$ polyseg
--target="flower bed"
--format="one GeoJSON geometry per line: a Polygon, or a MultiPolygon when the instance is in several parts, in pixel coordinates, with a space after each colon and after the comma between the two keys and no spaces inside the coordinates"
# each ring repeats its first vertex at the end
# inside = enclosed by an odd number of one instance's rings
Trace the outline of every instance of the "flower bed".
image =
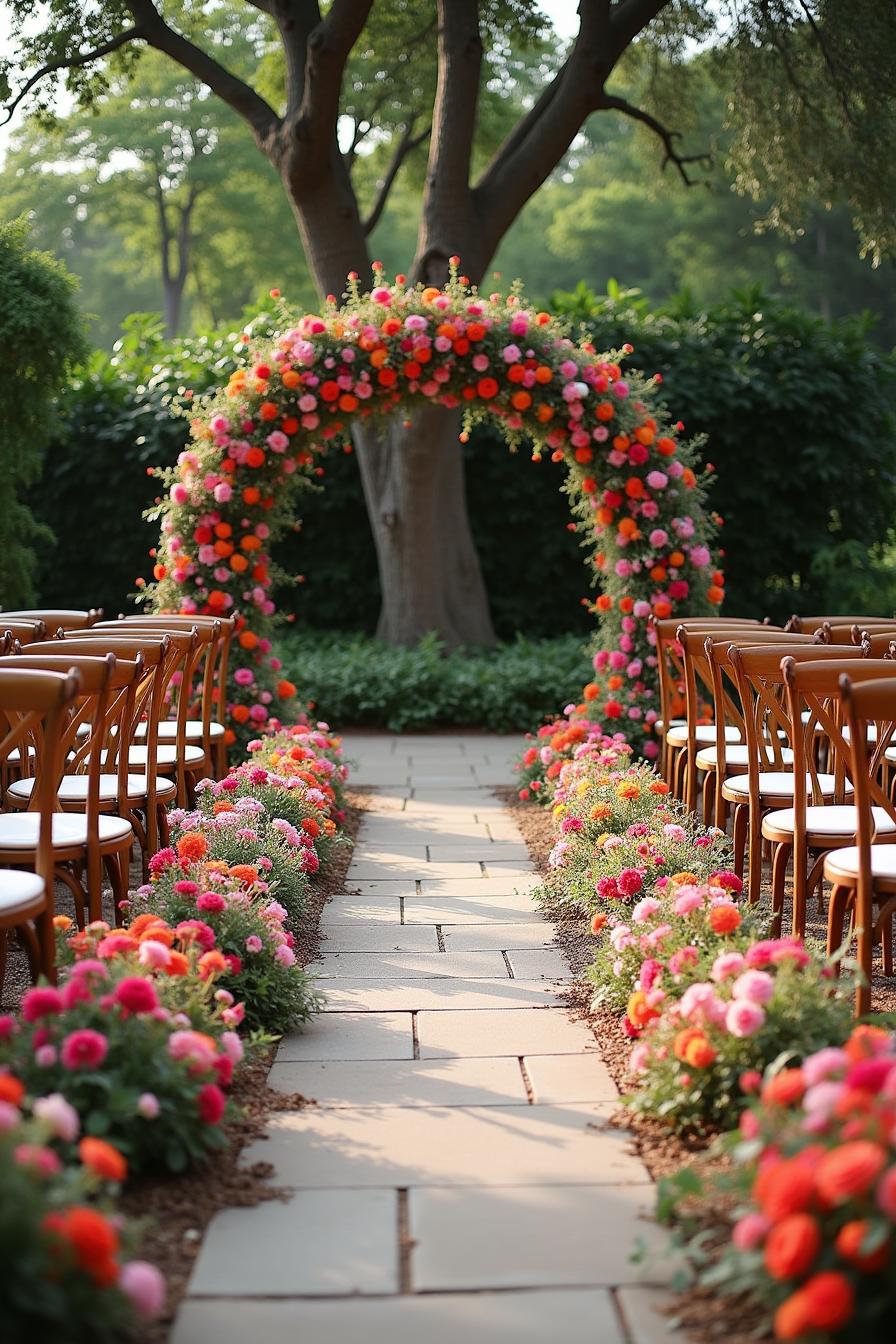
{"type": "MultiPolygon", "coordinates": [[[[814,948],[792,938],[768,939],[761,909],[741,904],[741,882],[728,868],[728,841],[684,816],[650,766],[633,762],[627,745],[586,730],[549,747],[552,837],[544,895],[554,909],[576,911],[597,939],[588,976],[596,1003],[616,1014],[621,1035],[631,1040],[627,1102],[634,1114],[665,1126],[686,1136],[719,1134],[724,1152],[734,1152],[736,1180],[716,1175],[704,1187],[691,1166],[665,1185],[660,1203],[666,1217],[703,1189],[692,1253],[699,1280],[709,1289],[748,1295],[778,1339],[803,1339],[812,1344],[881,1338],[896,1321],[896,1293],[890,1251],[896,1205],[890,1198],[896,1129],[896,1036],[877,1027],[852,1027],[853,986],[845,975],[837,979],[814,948]],[[723,1220],[736,1197],[727,1249],[707,1262],[708,1229],[723,1220]]],[[[531,769],[547,764],[539,754],[531,769]]]]}
{"type": "Polygon", "coordinates": [[[172,844],[150,860],[151,880],[126,904],[123,929],[99,921],[80,931],[67,916],[57,916],[59,986],[41,985],[25,993],[19,1014],[0,1017],[0,1191],[14,1191],[26,1207],[26,1236],[17,1244],[0,1214],[12,1288],[8,1308],[0,1288],[0,1318],[23,1339],[29,1326],[77,1315],[78,1329],[59,1338],[120,1340],[141,1311],[147,1317],[161,1310],[165,1288],[153,1267],[121,1261],[119,1221],[104,1211],[128,1175],[183,1171],[212,1157],[227,1144],[228,1088],[249,1052],[314,1014],[320,995],[295,958],[295,939],[309,882],[336,857],[347,772],[338,742],[325,726],[301,723],[253,742],[251,759],[219,784],[205,783],[193,814],[172,813],[172,844]],[[85,1168],[106,1177],[101,1188],[85,1180],[85,1168]],[[82,1235],[96,1260],[82,1256],[82,1235]],[[291,909],[280,903],[281,882],[291,909]]]}

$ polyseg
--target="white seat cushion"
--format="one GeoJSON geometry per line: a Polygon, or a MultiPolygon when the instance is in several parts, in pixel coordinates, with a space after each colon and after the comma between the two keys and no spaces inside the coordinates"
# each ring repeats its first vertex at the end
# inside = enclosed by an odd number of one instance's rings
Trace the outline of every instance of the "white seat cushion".
{"type": "MultiPolygon", "coordinates": [[[[727,767],[746,767],[749,762],[749,748],[744,745],[735,744],[730,746],[726,746],[725,758],[727,767]]],[[[718,754],[716,746],[701,748],[696,757],[696,764],[699,769],[716,769],[718,754]]],[[[793,752],[788,748],[781,748],[782,761],[786,765],[793,765],[793,752]]]]}
{"type": "MultiPolygon", "coordinates": [[[[662,718],[658,718],[653,725],[655,730],[658,734],[662,734],[666,726],[665,722],[662,718]]],[[[671,729],[679,726],[686,725],[686,720],[682,718],[674,718],[670,720],[668,727],[671,729]]]]}
{"type": "MultiPolygon", "coordinates": [[[[825,806],[810,805],[805,810],[807,834],[823,837],[855,836],[857,825],[857,809],[849,803],[825,806]]],[[[795,809],[788,808],[769,812],[763,820],[763,834],[766,829],[793,833],[795,826],[795,809]]],[[[882,807],[874,807],[872,811],[876,833],[881,834],[896,833],[896,824],[882,807]]]]}
{"type": "MultiPolygon", "coordinates": [[[[88,775],[65,775],[56,794],[61,803],[86,803],[88,788],[88,775]]],[[[101,803],[114,802],[118,799],[118,777],[114,774],[102,774],[100,778],[99,797],[101,803]]],[[[126,777],[127,791],[127,801],[138,802],[146,796],[147,783],[145,775],[130,774],[126,777]]],[[[30,799],[34,783],[33,778],[13,782],[7,792],[22,801],[30,799]]],[[[177,784],[163,777],[156,777],[157,793],[175,795],[177,784]]]]}
{"type": "MultiPolygon", "coordinates": [[[[156,755],[157,767],[165,769],[178,766],[178,752],[175,746],[158,745],[156,755]]],[[[148,747],[138,745],[130,747],[128,755],[128,764],[130,768],[145,772],[148,758],[148,747]]],[[[186,745],[184,755],[184,764],[187,769],[204,766],[205,761],[205,753],[201,747],[186,745]]]]}
{"type": "MultiPolygon", "coordinates": [[[[162,720],[158,726],[158,736],[160,741],[174,741],[177,733],[177,723],[173,720],[162,720]]],[[[201,719],[188,719],[185,726],[187,742],[201,741],[203,728],[201,719]]],[[[211,740],[218,740],[223,738],[226,726],[212,719],[209,730],[211,740]]],[[[136,737],[146,737],[147,724],[139,724],[136,731],[136,737]]]]}
{"type": "MultiPolygon", "coordinates": [[[[826,856],[824,866],[825,876],[830,880],[857,880],[859,868],[859,850],[857,846],[835,849],[826,856]]],[[[873,844],[870,848],[872,877],[896,879],[896,844],[891,845],[887,844],[881,845],[873,844]]]]}
{"type": "MultiPolygon", "coordinates": [[[[683,746],[687,744],[688,736],[687,724],[669,728],[665,739],[670,745],[683,746]]],[[[698,724],[695,729],[696,740],[698,744],[714,744],[716,739],[716,729],[714,724],[698,724]]],[[[741,733],[735,726],[725,726],[725,742],[741,743],[741,733]]]]}
{"type": "MultiPolygon", "coordinates": [[[[37,847],[40,817],[37,812],[19,812],[0,815],[0,850],[33,849],[37,847]]],[[[82,846],[87,844],[87,821],[85,816],[77,813],[54,813],[52,820],[52,845],[62,848],[82,846]]],[[[125,820],[114,816],[105,815],[98,817],[98,833],[101,844],[123,841],[132,835],[131,824],[125,820]]]]}
{"type": "Polygon", "coordinates": [[[18,909],[25,912],[31,909],[36,901],[40,900],[45,892],[45,884],[42,878],[31,872],[8,870],[0,870],[0,916],[14,916],[18,909]]]}
{"type": "MultiPolygon", "coordinates": [[[[795,779],[792,772],[760,772],[758,778],[759,794],[769,794],[775,796],[787,796],[794,793],[795,779]]],[[[749,777],[745,775],[733,776],[726,780],[723,789],[747,798],[749,794],[749,777]]],[[[835,783],[834,776],[829,774],[818,774],[818,784],[823,796],[833,796],[835,792],[835,783]]],[[[807,788],[811,790],[811,779],[807,774],[807,788]]],[[[852,787],[847,781],[847,789],[852,787]]]]}

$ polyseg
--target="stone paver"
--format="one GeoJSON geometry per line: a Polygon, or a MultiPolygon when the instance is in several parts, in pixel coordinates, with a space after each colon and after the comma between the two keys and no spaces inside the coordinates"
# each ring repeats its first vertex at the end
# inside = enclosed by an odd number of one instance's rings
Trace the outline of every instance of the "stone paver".
{"type": "Polygon", "coordinates": [[[360,762],[354,782],[375,786],[343,893],[325,907],[317,975],[329,1002],[311,1026],[282,1040],[269,1085],[317,1104],[271,1114],[263,1137],[244,1150],[242,1163],[270,1162],[273,1186],[286,1197],[218,1214],[207,1231],[170,1344],[291,1344],[306,1337],[334,1344],[455,1344],[462,1337],[474,1344],[668,1344],[666,1323],[652,1310],[670,1267],[659,1253],[635,1265],[629,1257],[637,1239],[659,1249],[664,1240],[646,1216],[653,1202],[649,1176],[625,1133],[611,1124],[619,1099],[594,1037],[558,1000],[570,972],[531,896],[540,883],[514,820],[490,789],[509,782],[518,741],[489,735],[414,736],[359,735],[346,738],[346,754],[360,762]]]}
{"type": "Polygon", "coordinates": [[[275,1063],[269,1076],[269,1085],[287,1093],[298,1092],[323,1107],[396,1106],[473,1106],[529,1104],[524,1077],[517,1058],[507,1056],[495,1058],[388,1061],[379,1060],[275,1063]]]}

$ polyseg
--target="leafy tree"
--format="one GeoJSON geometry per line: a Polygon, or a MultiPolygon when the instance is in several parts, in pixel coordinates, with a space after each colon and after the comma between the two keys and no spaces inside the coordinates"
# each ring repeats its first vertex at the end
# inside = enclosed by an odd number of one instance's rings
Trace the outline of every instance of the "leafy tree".
{"type": "MultiPolygon", "coordinates": [[[[368,237],[403,165],[428,141],[419,230],[409,273],[413,279],[441,283],[451,255],[459,254],[471,279],[480,280],[519,212],[558,167],[591,114],[614,112],[637,122],[658,137],[666,161],[688,180],[702,151],[684,152],[663,110],[689,93],[687,56],[694,41],[709,44],[738,63],[730,116],[738,121],[737,157],[743,187],[772,202],[772,214],[790,222],[805,208],[807,181],[823,199],[833,199],[842,180],[869,250],[882,254],[894,244],[892,210],[896,130],[891,76],[896,55],[896,10],[869,0],[579,0],[579,32],[565,53],[551,50],[542,12],[526,0],[336,0],[323,9],[317,0],[250,0],[272,54],[253,83],[246,78],[229,50],[230,29],[248,13],[242,4],[185,4],[180,0],[8,0],[17,47],[5,70],[9,84],[17,67],[33,72],[8,92],[11,111],[27,100],[45,108],[53,98],[45,77],[62,70],[74,96],[88,104],[149,45],[201,81],[238,115],[281,178],[319,293],[341,293],[347,272],[369,272],[368,237]],[[634,47],[654,72],[646,101],[636,103],[619,91],[619,67],[634,47]],[[493,93],[502,94],[512,127],[489,156],[483,113],[493,93]],[[363,144],[379,146],[374,196],[360,195],[373,157],[359,153],[363,144]],[[520,67],[521,51],[541,57],[520,67]]],[[[435,629],[450,643],[488,642],[492,634],[485,591],[467,519],[457,418],[446,412],[420,426],[397,420],[385,431],[358,430],[356,444],[382,581],[381,635],[401,643],[435,629]]]]}
{"type": "Polygon", "coordinates": [[[82,321],[74,299],[75,280],[53,256],[29,248],[27,221],[20,219],[0,226],[0,387],[0,594],[4,606],[13,607],[33,601],[34,555],[31,544],[48,535],[18,496],[40,473],[43,452],[54,429],[54,396],[64,384],[74,362],[85,353],[82,321]]]}

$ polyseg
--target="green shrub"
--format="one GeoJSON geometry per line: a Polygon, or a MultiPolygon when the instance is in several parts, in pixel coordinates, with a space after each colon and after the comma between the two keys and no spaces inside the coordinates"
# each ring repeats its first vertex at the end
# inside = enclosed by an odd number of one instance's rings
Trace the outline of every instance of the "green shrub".
{"type": "Polygon", "coordinates": [[[628,340],[635,346],[631,364],[650,372],[661,371],[667,400],[683,418],[688,433],[707,433],[706,456],[718,471],[710,502],[725,520],[718,542],[725,549],[726,611],[785,618],[794,611],[892,610],[895,584],[886,549],[896,512],[896,360],[870,344],[867,316],[828,322],[755,290],[741,291],[707,311],[697,311],[684,295],[653,311],[636,293],[617,290],[599,300],[582,285],[575,293],[554,295],[555,308],[582,319],[598,349],[613,348],[628,340]]]}
{"type": "Polygon", "coordinates": [[[474,725],[500,732],[521,731],[580,694],[582,683],[589,676],[590,664],[579,638],[570,635],[552,640],[535,641],[521,638],[492,650],[460,650],[447,654],[434,636],[425,637],[415,649],[394,648],[362,636],[341,636],[293,631],[282,636],[279,648],[287,673],[297,686],[300,698],[314,703],[316,714],[341,726],[376,726],[399,732],[447,726],[474,725]]]}

